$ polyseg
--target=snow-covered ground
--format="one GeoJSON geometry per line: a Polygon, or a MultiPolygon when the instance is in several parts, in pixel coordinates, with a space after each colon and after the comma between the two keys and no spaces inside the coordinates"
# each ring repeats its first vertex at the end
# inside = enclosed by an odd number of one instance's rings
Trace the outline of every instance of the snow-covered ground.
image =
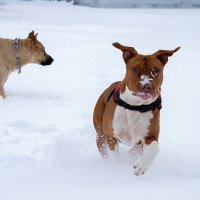
{"type": "Polygon", "coordinates": [[[199,101],[200,97],[199,89],[200,83],[199,75],[200,71],[199,61],[200,53],[200,12],[196,9],[99,9],[74,6],[65,3],[34,1],[29,2],[10,0],[6,5],[0,4],[0,37],[13,38],[18,37],[25,38],[32,29],[40,33],[38,38],[45,46],[47,51],[55,60],[52,66],[46,67],[31,64],[24,67],[21,74],[13,73],[9,78],[6,84],[6,90],[9,97],[5,100],[0,99],[0,200],[77,200],[84,199],[91,200],[108,199],[112,200],[153,199],[191,199],[195,200],[200,198],[200,123],[199,115],[200,111],[199,101]],[[122,146],[118,157],[103,162],[98,152],[95,143],[95,133],[92,122],[92,116],[93,108],[99,95],[111,82],[123,79],[125,68],[120,51],[110,45],[117,41],[134,47],[143,54],[153,53],[159,49],[173,49],[178,46],[183,47],[174,56],[170,58],[165,70],[165,78],[162,90],[163,108],[161,112],[160,153],[153,165],[145,176],[137,177],[133,175],[133,165],[131,156],[127,147],[122,146]]]}
{"type": "MultiPolygon", "coordinates": [[[[162,8],[166,7],[170,8],[185,7],[197,7],[197,9],[200,5],[200,0],[158,0],[75,0],[75,4],[82,5],[84,5],[96,7],[101,7],[120,8],[132,8],[137,7],[150,8],[154,7],[155,8],[162,8]]],[[[67,1],[65,0],[60,0],[63,1],[67,1]]]]}

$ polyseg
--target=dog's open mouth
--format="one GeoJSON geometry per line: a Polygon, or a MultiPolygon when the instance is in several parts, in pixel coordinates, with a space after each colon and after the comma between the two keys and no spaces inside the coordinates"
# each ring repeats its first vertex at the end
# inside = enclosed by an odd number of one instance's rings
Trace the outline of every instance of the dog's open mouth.
{"type": "Polygon", "coordinates": [[[142,93],[138,93],[134,95],[138,97],[142,100],[146,100],[144,101],[152,99],[154,97],[150,94],[148,93],[144,93],[140,92],[142,93]]]}

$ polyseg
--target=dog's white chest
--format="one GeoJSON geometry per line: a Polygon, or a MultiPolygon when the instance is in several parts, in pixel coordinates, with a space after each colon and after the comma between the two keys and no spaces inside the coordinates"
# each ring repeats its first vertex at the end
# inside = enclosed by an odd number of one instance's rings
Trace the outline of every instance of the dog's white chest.
{"type": "Polygon", "coordinates": [[[117,106],[115,112],[114,111],[113,124],[112,123],[113,128],[114,136],[120,140],[123,143],[127,145],[133,146],[137,142],[140,140],[143,141],[148,132],[148,129],[150,124],[150,120],[151,120],[153,116],[152,111],[149,111],[145,113],[141,113],[137,111],[133,111],[124,109],[123,107],[117,106]]]}

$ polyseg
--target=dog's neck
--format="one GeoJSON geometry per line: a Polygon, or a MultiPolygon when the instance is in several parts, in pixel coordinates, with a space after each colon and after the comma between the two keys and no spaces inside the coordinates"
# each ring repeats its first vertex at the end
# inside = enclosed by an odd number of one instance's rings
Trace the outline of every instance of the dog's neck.
{"type": "Polygon", "coordinates": [[[18,73],[21,73],[21,64],[19,54],[19,43],[20,39],[18,38],[17,38],[13,41],[14,49],[14,53],[16,61],[16,64],[18,68],[18,73]]]}
{"type": "MultiPolygon", "coordinates": [[[[27,40],[29,39],[21,39],[19,42],[19,56],[21,67],[22,67],[27,64],[30,63],[31,49],[30,41],[27,40]]],[[[16,67],[18,67],[17,65],[16,67]]]]}
{"type": "Polygon", "coordinates": [[[12,49],[13,55],[10,63],[9,64],[12,71],[14,71],[20,68],[29,63],[30,63],[31,48],[29,43],[31,43],[26,39],[21,39],[16,42],[13,41],[13,40],[10,41],[11,45],[10,45],[12,49]]]}

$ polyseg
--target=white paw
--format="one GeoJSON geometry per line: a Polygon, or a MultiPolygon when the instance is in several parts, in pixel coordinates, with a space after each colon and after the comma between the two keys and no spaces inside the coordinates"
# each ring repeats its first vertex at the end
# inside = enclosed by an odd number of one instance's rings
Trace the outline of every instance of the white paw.
{"type": "Polygon", "coordinates": [[[159,151],[159,147],[157,142],[155,141],[154,141],[149,145],[147,146],[146,150],[142,156],[141,156],[135,161],[134,166],[134,174],[137,176],[143,175],[148,169],[152,163],[156,156],[159,151]]]}
{"type": "Polygon", "coordinates": [[[147,162],[145,160],[143,156],[142,156],[137,160],[135,161],[134,166],[134,175],[139,176],[144,174],[147,170],[149,166],[147,162]]]}

